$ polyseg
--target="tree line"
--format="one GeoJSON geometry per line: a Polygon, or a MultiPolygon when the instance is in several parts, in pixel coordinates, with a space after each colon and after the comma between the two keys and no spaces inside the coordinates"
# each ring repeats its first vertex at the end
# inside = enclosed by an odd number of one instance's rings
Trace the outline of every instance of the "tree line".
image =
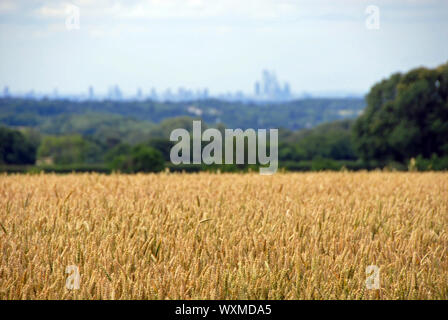
{"type": "MultiPolygon", "coordinates": [[[[417,68],[403,74],[397,73],[375,84],[366,96],[366,106],[361,115],[354,119],[339,120],[321,124],[309,129],[279,128],[279,166],[289,170],[360,169],[385,168],[431,170],[448,170],[448,63],[433,69],[417,68]]],[[[58,114],[58,122],[44,122],[39,126],[0,128],[0,165],[37,165],[43,168],[47,167],[100,168],[125,172],[140,172],[161,171],[167,166],[174,170],[248,170],[254,166],[238,165],[206,166],[196,165],[173,167],[169,162],[169,155],[173,142],[168,140],[171,130],[178,128],[191,129],[193,118],[188,116],[166,118],[157,123],[143,122],[113,114],[102,114],[89,111],[83,114],[58,114]]],[[[224,131],[226,125],[213,123],[208,125],[224,131]]]]}

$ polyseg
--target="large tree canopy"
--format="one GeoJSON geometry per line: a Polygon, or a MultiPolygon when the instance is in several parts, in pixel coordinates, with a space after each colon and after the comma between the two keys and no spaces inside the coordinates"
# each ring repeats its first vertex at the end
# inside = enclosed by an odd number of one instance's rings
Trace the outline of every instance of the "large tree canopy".
{"type": "Polygon", "coordinates": [[[395,74],[373,86],[366,98],[367,106],[362,116],[359,117],[354,126],[354,141],[356,150],[363,159],[385,161],[390,160],[403,161],[419,155],[428,158],[435,154],[439,156],[448,155],[448,63],[434,69],[420,68],[414,69],[405,74],[395,74]]]}
{"type": "Polygon", "coordinates": [[[36,147],[19,131],[14,130],[2,127],[0,127],[0,164],[17,164],[21,165],[26,164],[34,164],[36,157],[36,147]]]}

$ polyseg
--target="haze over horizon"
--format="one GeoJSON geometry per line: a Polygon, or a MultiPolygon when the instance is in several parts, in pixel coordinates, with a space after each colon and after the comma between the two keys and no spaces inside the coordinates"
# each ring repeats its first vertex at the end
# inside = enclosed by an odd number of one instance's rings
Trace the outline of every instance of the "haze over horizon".
{"type": "Polygon", "coordinates": [[[160,90],[182,87],[194,89],[208,88],[212,94],[240,90],[253,94],[255,81],[259,79],[262,69],[275,70],[280,82],[289,82],[292,92],[339,92],[366,93],[373,84],[395,72],[403,72],[419,66],[433,67],[448,61],[448,2],[443,0],[399,0],[395,1],[315,0],[269,0],[247,1],[225,0],[173,0],[127,1],[119,0],[27,1],[0,0],[0,87],[8,86],[13,91],[27,91],[50,92],[57,88],[60,93],[85,92],[90,85],[99,93],[105,93],[111,85],[118,84],[125,93],[135,93],[139,87],[147,94],[152,86],[160,90]],[[377,31],[366,28],[366,8],[375,4],[380,10],[380,27],[377,31]],[[70,5],[76,5],[80,11],[80,30],[70,30],[65,27],[70,5]]]}

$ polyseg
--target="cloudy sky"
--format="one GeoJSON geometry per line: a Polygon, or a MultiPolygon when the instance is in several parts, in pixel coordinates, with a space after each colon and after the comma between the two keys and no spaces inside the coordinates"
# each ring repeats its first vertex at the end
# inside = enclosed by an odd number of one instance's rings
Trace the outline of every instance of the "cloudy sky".
{"type": "Polygon", "coordinates": [[[106,92],[109,86],[117,84],[127,93],[135,93],[139,86],[147,94],[152,86],[160,90],[168,87],[209,88],[212,93],[241,90],[250,93],[263,68],[275,70],[280,81],[289,81],[294,92],[327,92],[338,91],[365,93],[373,83],[395,72],[419,66],[433,67],[448,61],[448,0],[167,0],[76,0],[68,1],[0,0],[0,87],[8,85],[12,92],[35,90],[48,93],[56,87],[60,93],[86,92],[89,85],[93,85],[96,92],[106,92]],[[366,28],[366,19],[373,17],[365,10],[370,4],[379,7],[380,29],[366,28]],[[69,30],[66,25],[67,18],[73,16],[73,5],[80,9],[79,30],[69,30]]]}

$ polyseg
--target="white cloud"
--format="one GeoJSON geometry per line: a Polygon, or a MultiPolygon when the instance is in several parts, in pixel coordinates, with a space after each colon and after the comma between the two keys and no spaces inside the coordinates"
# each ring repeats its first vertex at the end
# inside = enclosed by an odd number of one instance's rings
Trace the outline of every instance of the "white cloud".
{"type": "Polygon", "coordinates": [[[15,2],[11,0],[3,0],[1,1],[0,2],[0,14],[10,13],[16,10],[17,8],[17,6],[15,2]]]}

